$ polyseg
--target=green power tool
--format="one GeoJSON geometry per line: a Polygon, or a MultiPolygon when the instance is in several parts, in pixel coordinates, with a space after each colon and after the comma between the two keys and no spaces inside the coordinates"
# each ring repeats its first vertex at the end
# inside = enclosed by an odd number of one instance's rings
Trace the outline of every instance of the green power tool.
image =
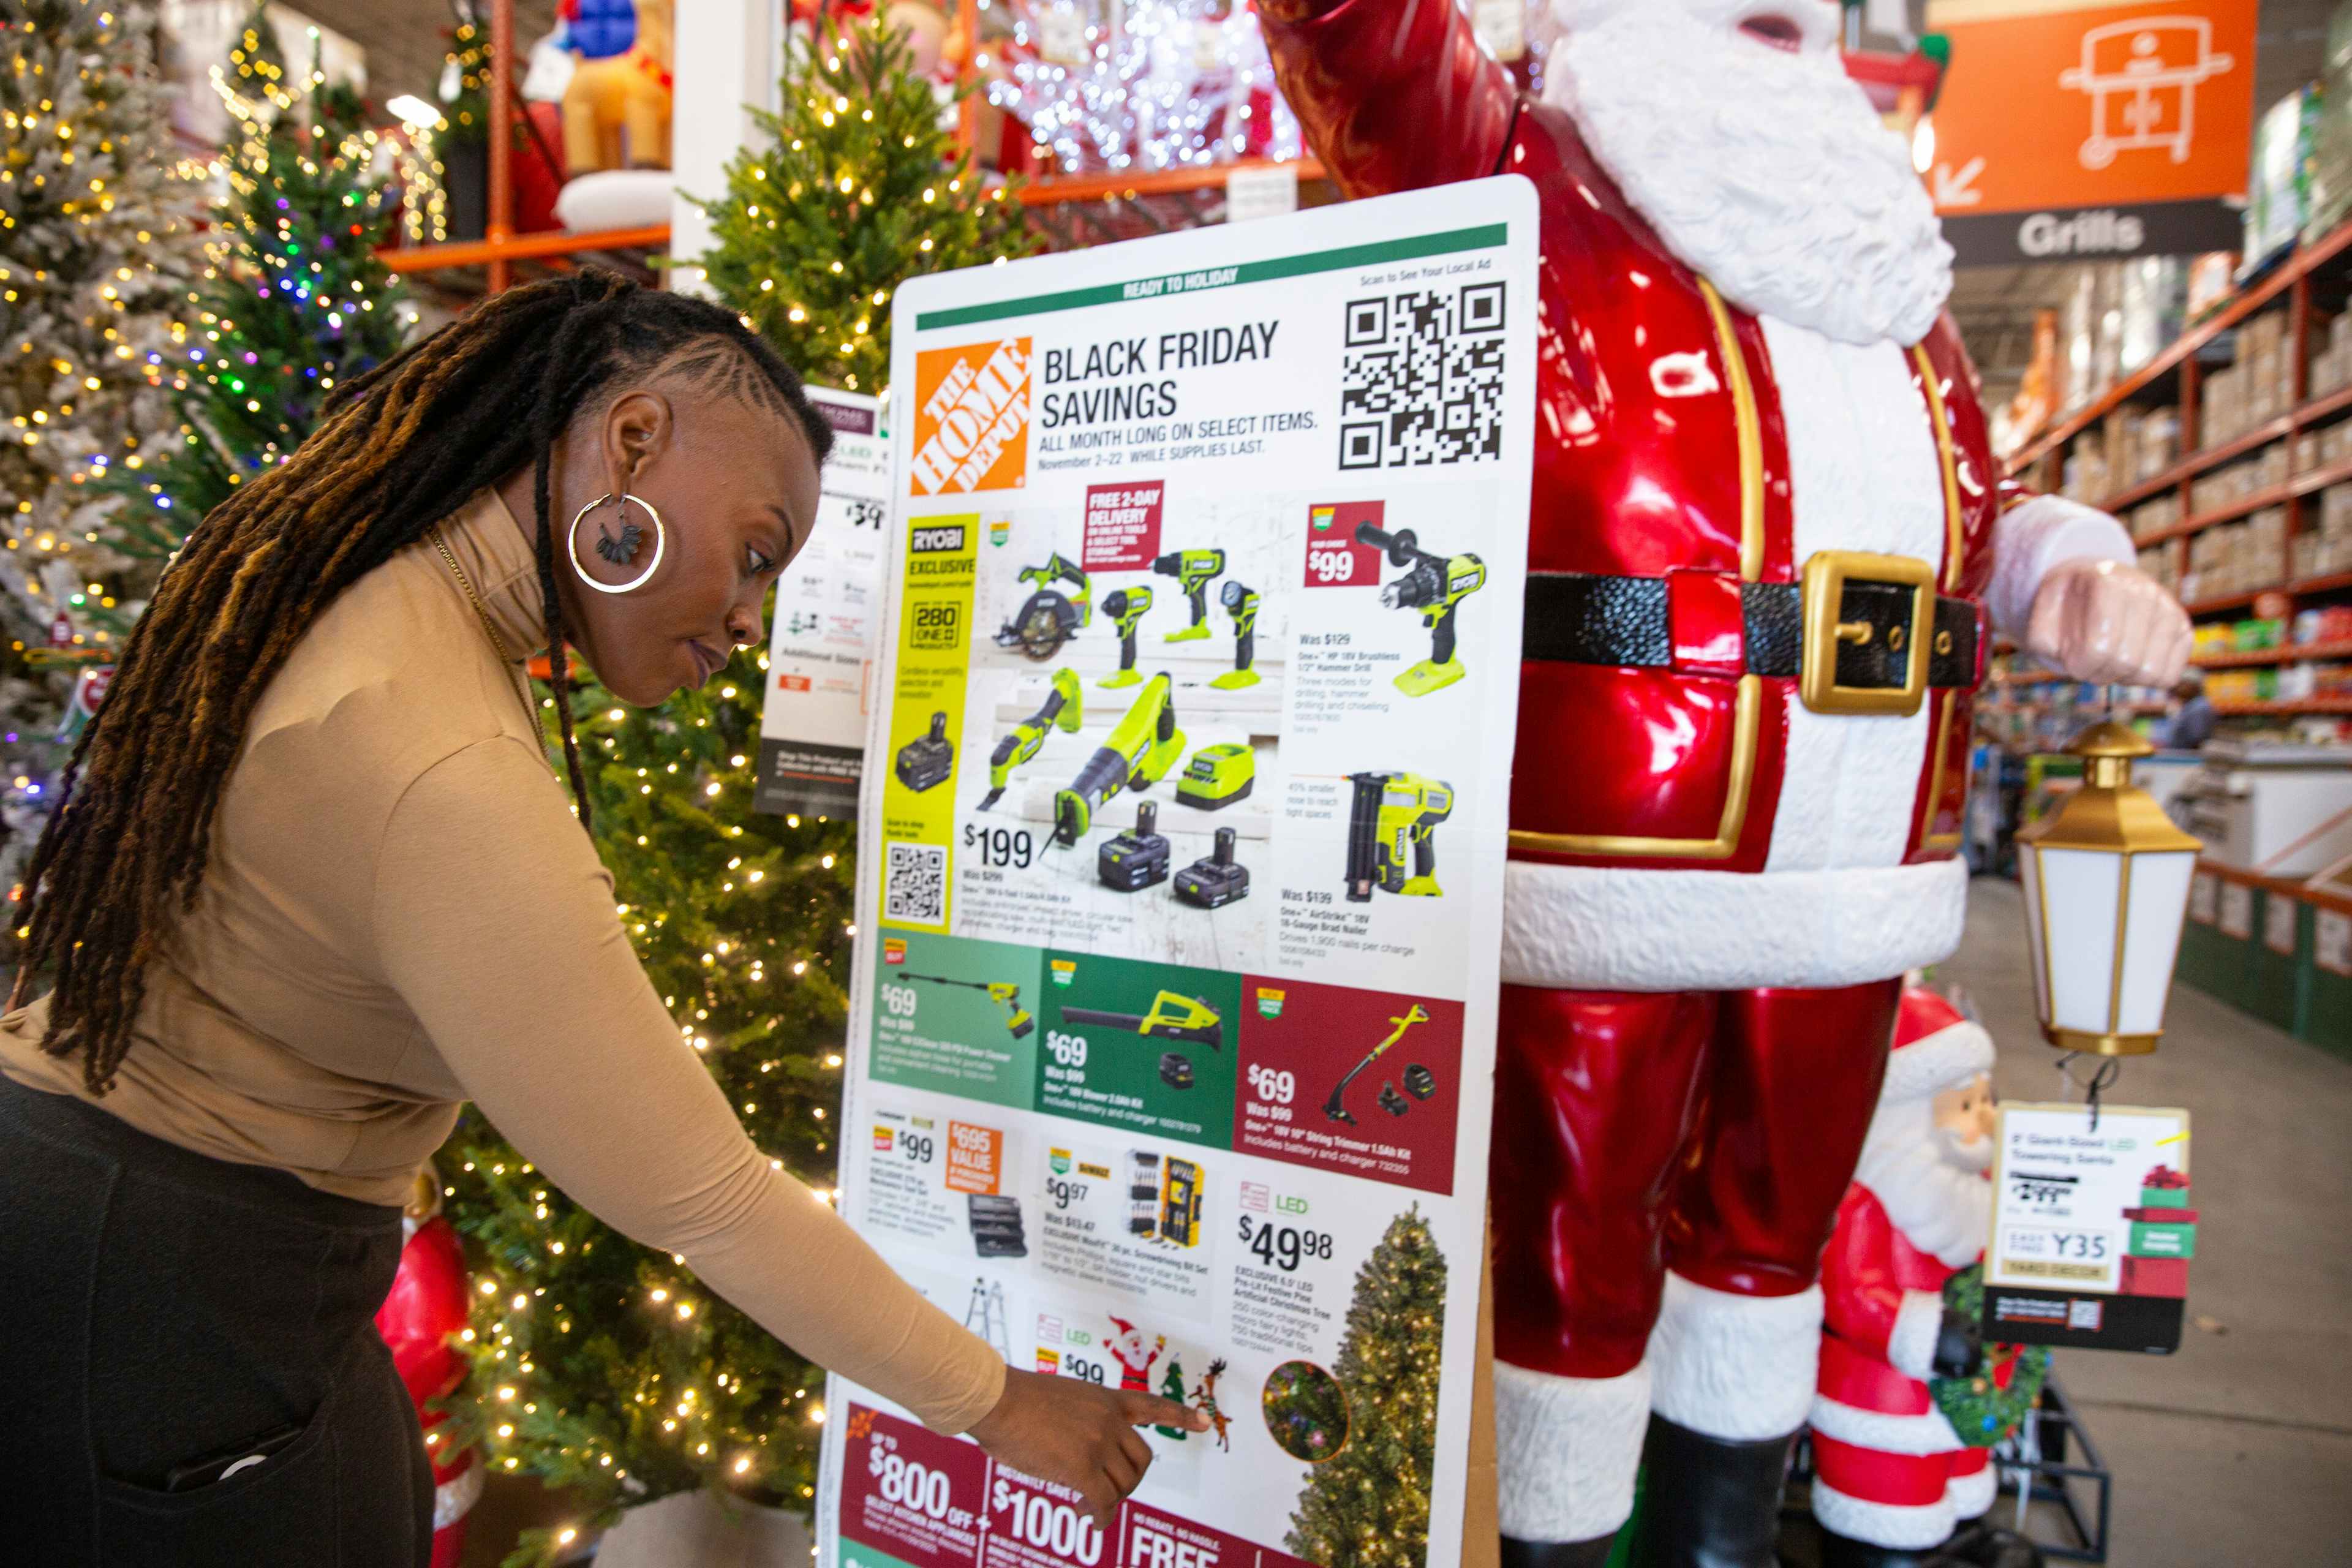
{"type": "Polygon", "coordinates": [[[1234,620],[1235,639],[1235,668],[1210,680],[1211,687],[1223,689],[1238,689],[1258,684],[1262,679],[1254,668],[1255,644],[1255,625],[1260,606],[1260,595],[1237,579],[1227,581],[1221,592],[1220,602],[1234,620]]]}
{"type": "Polygon", "coordinates": [[[1223,1033],[1221,1017],[1206,1002],[1165,990],[1159,992],[1149,1014],[1139,1016],[1065,1006],[1060,1013],[1065,1023],[1095,1025],[1130,1031],[1152,1038],[1167,1038],[1205,1044],[1213,1049],[1222,1050],[1223,1033]]]}
{"type": "Polygon", "coordinates": [[[1189,627],[1164,635],[1164,642],[1201,640],[1210,637],[1205,593],[1208,584],[1225,571],[1226,555],[1222,549],[1195,549],[1164,554],[1153,560],[1152,570],[1155,574],[1177,578],[1189,601],[1192,620],[1189,627]]]}
{"type": "Polygon", "coordinates": [[[1013,1038],[1020,1039],[1034,1031],[1033,1016],[1021,1005],[1019,986],[1016,983],[968,981],[924,974],[904,973],[897,977],[902,980],[985,991],[992,1001],[1007,1008],[1007,1027],[1013,1038]]]}
{"type": "Polygon", "coordinates": [[[1450,817],[1454,795],[1450,784],[1413,773],[1376,772],[1349,774],[1352,796],[1347,850],[1347,900],[1358,903],[1372,900],[1375,889],[1405,896],[1435,897],[1443,895],[1435,876],[1433,829],[1450,817]]]}
{"type": "Polygon", "coordinates": [[[1394,686],[1410,696],[1423,696],[1463,679],[1465,670],[1456,656],[1455,616],[1462,600],[1486,584],[1487,574],[1481,558],[1474,554],[1441,556],[1421,551],[1411,529],[1387,532],[1367,521],[1357,526],[1357,542],[1385,550],[1393,567],[1408,568],[1405,575],[1381,588],[1382,607],[1418,609],[1433,637],[1432,655],[1394,679],[1394,686]]]}
{"type": "Polygon", "coordinates": [[[1117,672],[1097,683],[1102,689],[1118,689],[1138,684],[1142,679],[1135,668],[1137,655],[1136,626],[1153,605],[1153,594],[1150,586],[1138,586],[1115,591],[1107,596],[1102,606],[1120,639],[1120,664],[1117,672]]]}
{"type": "Polygon", "coordinates": [[[1391,1017],[1392,1032],[1365,1056],[1337,1083],[1321,1109],[1328,1120],[1354,1126],[1357,1119],[1344,1107],[1345,1092],[1354,1079],[1400,1041],[1412,1026],[1429,1021],[1430,1016],[1418,1003],[1413,1003],[1403,1016],[1391,1017]]]}
{"type": "Polygon", "coordinates": [[[1094,813],[1126,788],[1143,791],[1168,774],[1182,752],[1186,740],[1176,725],[1171,676],[1161,671],[1146,683],[1133,706],[1069,785],[1055,795],[1055,843],[1066,847],[1075,845],[1089,828],[1094,813]]]}
{"type": "Polygon", "coordinates": [[[1086,571],[1056,552],[1044,565],[1024,568],[1017,574],[1018,580],[1038,585],[1013,618],[1006,622],[993,638],[997,646],[1017,650],[1032,660],[1042,662],[1052,658],[1070,637],[1089,624],[1091,616],[1091,582],[1086,571]],[[1066,595],[1052,585],[1064,580],[1074,584],[1073,591],[1066,595]]]}
{"type": "Polygon", "coordinates": [[[1077,676],[1066,668],[1054,672],[1052,687],[1043,705],[1000,741],[991,755],[991,789],[976,808],[984,813],[1003,795],[1013,770],[1034,756],[1054,727],[1057,725],[1066,732],[1076,733],[1082,721],[1082,689],[1077,676]]]}

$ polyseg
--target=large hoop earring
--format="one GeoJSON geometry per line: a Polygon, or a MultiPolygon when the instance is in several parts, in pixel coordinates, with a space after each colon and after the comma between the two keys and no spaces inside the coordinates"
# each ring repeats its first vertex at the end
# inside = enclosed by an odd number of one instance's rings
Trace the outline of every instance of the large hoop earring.
{"type": "Polygon", "coordinates": [[[567,555],[578,578],[589,587],[604,594],[619,595],[633,592],[646,584],[659,568],[666,550],[666,531],[657,510],[644,500],[624,491],[617,500],[609,491],[586,504],[575,513],[567,536],[567,555]],[[617,585],[603,584],[585,572],[577,552],[577,533],[583,521],[591,511],[606,503],[618,504],[623,510],[623,523],[626,527],[626,508],[631,502],[642,509],[653,523],[656,539],[653,558],[643,573],[630,581],[617,585]]]}

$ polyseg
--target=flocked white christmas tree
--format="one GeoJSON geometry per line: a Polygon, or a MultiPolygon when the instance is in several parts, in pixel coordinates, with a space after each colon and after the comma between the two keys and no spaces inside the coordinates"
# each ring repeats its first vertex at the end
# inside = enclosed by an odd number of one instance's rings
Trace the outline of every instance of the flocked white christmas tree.
{"type": "Polygon", "coordinates": [[[120,0],[0,0],[8,65],[0,70],[0,755],[8,765],[0,790],[9,842],[0,846],[0,893],[14,883],[6,874],[46,802],[59,737],[82,672],[104,661],[148,584],[125,577],[131,562],[110,547],[108,519],[121,499],[102,493],[102,480],[179,436],[170,395],[185,362],[184,313],[204,261],[190,223],[196,172],[173,141],[152,11],[120,0]]]}

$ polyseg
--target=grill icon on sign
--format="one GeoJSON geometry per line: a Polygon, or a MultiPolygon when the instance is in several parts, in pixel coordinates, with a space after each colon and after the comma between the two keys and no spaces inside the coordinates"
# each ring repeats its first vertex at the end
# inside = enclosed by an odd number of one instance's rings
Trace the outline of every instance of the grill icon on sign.
{"type": "Polygon", "coordinates": [[[2211,22],[2197,17],[2157,17],[2114,24],[2085,32],[2081,64],[2062,73],[2059,84],[2084,91],[2092,100],[2092,132],[2080,148],[2079,161],[2086,170],[2105,169],[2124,151],[2167,149],[2173,163],[2186,163],[2195,137],[2195,90],[2200,83],[2231,70],[2236,62],[2230,54],[2211,51],[2211,22]]]}

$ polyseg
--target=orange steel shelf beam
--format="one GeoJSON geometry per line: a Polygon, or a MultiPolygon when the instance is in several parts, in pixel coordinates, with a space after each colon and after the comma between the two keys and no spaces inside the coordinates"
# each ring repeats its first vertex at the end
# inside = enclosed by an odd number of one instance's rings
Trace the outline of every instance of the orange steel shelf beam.
{"type": "MultiPolygon", "coordinates": [[[[1286,166],[1277,161],[1252,159],[1225,163],[1147,172],[1070,175],[1033,180],[1022,187],[1016,197],[1024,206],[1041,206],[1102,199],[1133,199],[1139,196],[1192,191],[1223,184],[1234,172],[1286,166]]],[[[1320,162],[1307,157],[1290,163],[1303,184],[1326,177],[1320,162]]]]}
{"type": "Polygon", "coordinates": [[[667,224],[624,229],[580,232],[552,231],[509,237],[387,249],[379,253],[379,259],[394,273],[417,273],[479,266],[500,267],[516,260],[551,258],[602,251],[667,248],[672,230],[667,224]]]}

